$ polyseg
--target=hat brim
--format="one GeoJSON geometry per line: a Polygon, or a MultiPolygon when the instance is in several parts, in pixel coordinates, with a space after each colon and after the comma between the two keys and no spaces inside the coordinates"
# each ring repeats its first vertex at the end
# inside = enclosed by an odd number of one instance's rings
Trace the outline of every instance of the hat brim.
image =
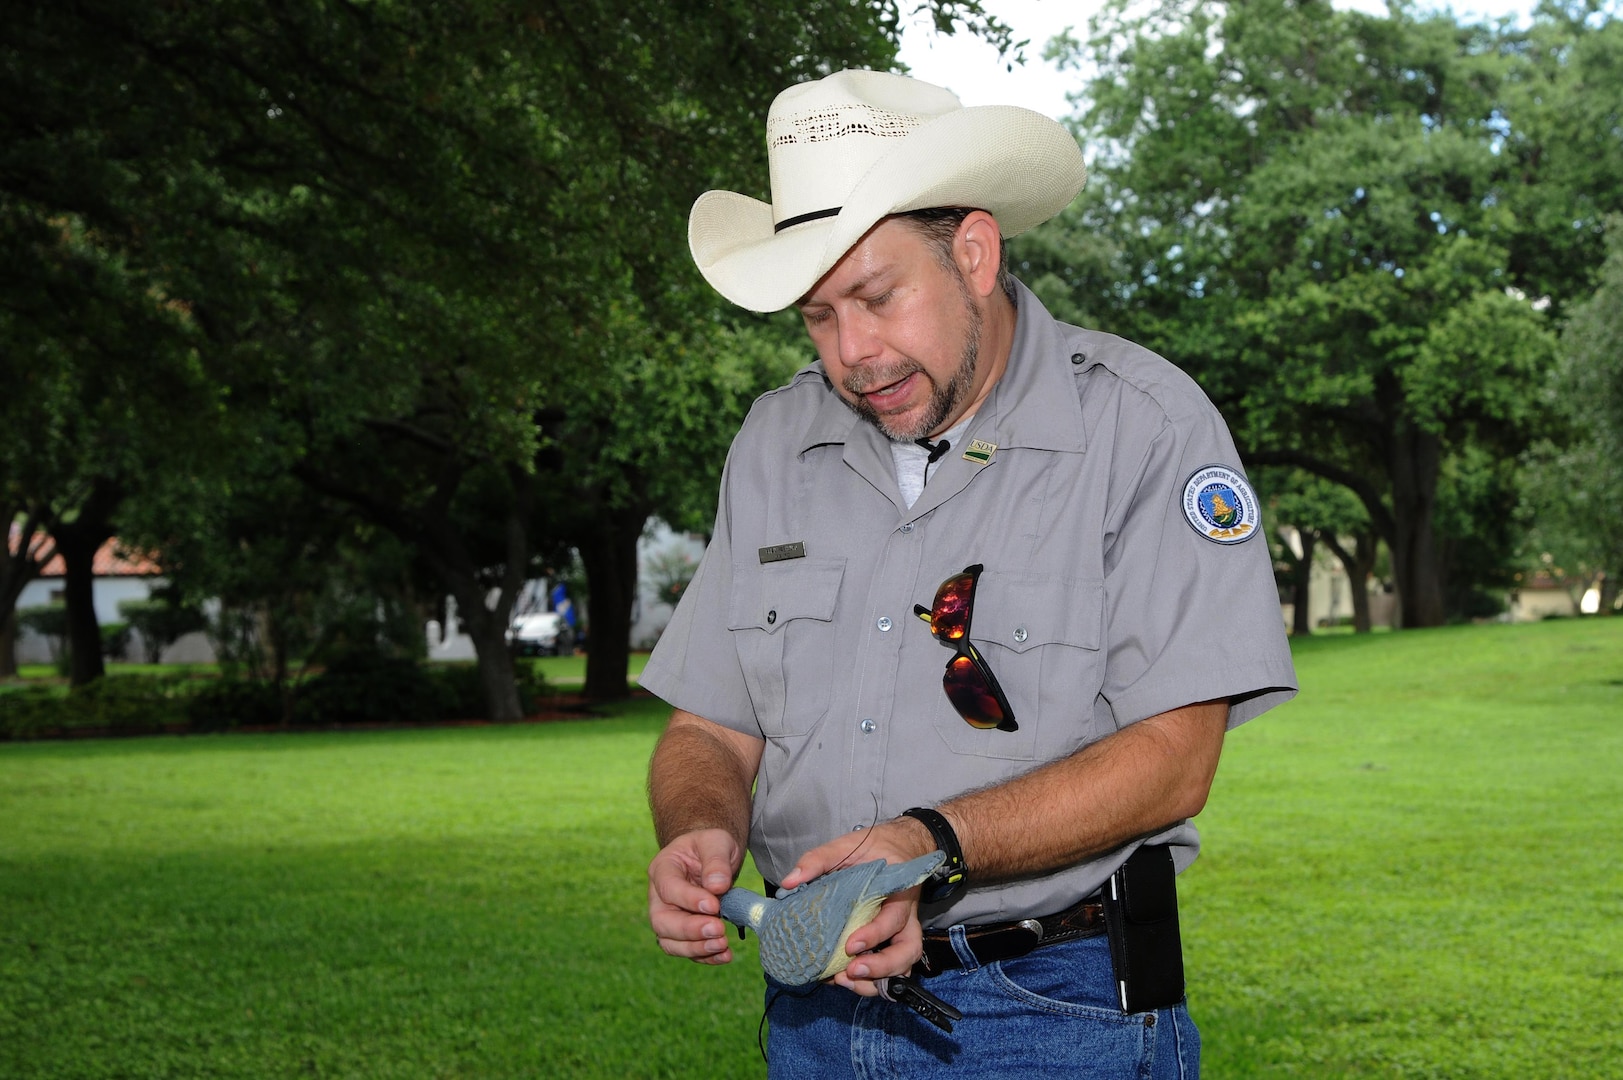
{"type": "Polygon", "coordinates": [[[800,300],[876,222],[891,214],[940,207],[971,207],[992,213],[1005,237],[1019,234],[1058,214],[1081,189],[1087,176],[1079,145],[1062,126],[1042,114],[1012,106],[983,106],[955,110],[922,124],[877,161],[857,183],[837,215],[775,232],[771,205],[734,192],[712,191],[701,195],[690,212],[689,243],[696,264],[708,282],[732,302],[759,313],[780,310],[800,300]]]}

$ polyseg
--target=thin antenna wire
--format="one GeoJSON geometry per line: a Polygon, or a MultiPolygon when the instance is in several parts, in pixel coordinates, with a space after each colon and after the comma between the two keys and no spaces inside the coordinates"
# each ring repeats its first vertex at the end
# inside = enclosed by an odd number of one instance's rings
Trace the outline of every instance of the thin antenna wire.
{"type": "Polygon", "coordinates": [[[869,825],[863,832],[863,836],[859,843],[833,867],[827,872],[831,872],[844,868],[862,849],[871,837],[872,828],[877,824],[879,808],[876,794],[870,793],[874,806],[874,812],[869,825]]]}

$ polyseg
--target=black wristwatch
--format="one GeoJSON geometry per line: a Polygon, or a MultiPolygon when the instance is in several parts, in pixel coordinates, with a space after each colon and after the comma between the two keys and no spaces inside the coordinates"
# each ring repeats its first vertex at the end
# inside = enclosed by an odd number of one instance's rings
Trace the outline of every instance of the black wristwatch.
{"type": "Polygon", "coordinates": [[[946,859],[922,885],[921,898],[924,903],[937,903],[954,897],[964,886],[967,870],[960,844],[952,827],[945,817],[935,809],[916,807],[903,811],[902,815],[913,818],[925,826],[930,833],[938,849],[946,853],[946,859]]]}

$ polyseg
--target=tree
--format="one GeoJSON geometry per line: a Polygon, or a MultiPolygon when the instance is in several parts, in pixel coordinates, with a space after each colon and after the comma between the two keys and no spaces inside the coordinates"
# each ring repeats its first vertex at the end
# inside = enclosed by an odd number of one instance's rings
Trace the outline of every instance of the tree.
{"type": "Polygon", "coordinates": [[[1526,513],[1533,553],[1562,579],[1572,582],[1580,595],[1592,587],[1599,587],[1601,612],[1614,612],[1623,575],[1623,216],[1608,219],[1609,252],[1594,295],[1574,307],[1562,338],[1561,360],[1553,374],[1545,401],[1569,423],[1571,438],[1563,443],[1547,439],[1528,453],[1529,480],[1526,513]]]}
{"type": "MultiPolygon", "coordinates": [[[[689,515],[691,486],[659,451],[707,451],[741,414],[736,363],[712,363],[734,334],[685,254],[683,220],[698,190],[765,174],[760,121],[781,87],[844,65],[887,66],[894,58],[898,5],[812,0],[791,10],[728,2],[454,0],[436,5],[124,5],[32,3],[13,20],[0,67],[0,208],[29,252],[19,274],[37,285],[52,269],[39,238],[63,222],[106,265],[119,268],[116,316],[160,314],[174,354],[219,395],[203,408],[221,451],[198,470],[212,476],[279,467],[412,546],[457,599],[476,643],[492,717],[513,718],[520,709],[504,639],[512,603],[537,551],[574,539],[592,576],[596,636],[587,691],[603,697],[625,694],[624,639],[635,589],[634,543],[649,512],[689,515]]],[[[978,3],[931,0],[938,23],[1009,37],[978,3]]],[[[72,327],[42,322],[38,306],[16,310],[16,322],[60,350],[72,327]]],[[[145,473],[119,490],[144,502],[162,484],[145,473]]]]}
{"type": "MultiPolygon", "coordinates": [[[[1618,37],[1610,18],[1576,19],[1544,11],[1531,34],[1500,26],[1468,26],[1398,6],[1388,18],[1336,11],[1326,4],[1249,0],[1218,7],[1193,1],[1160,6],[1148,15],[1115,3],[1101,15],[1087,50],[1099,70],[1082,123],[1098,152],[1088,197],[1076,211],[1080,225],[1107,238],[1116,255],[1116,282],[1082,287],[1109,302],[1110,325],[1186,364],[1229,416],[1248,462],[1300,467],[1355,492],[1390,553],[1406,626],[1440,624],[1472,582],[1446,530],[1470,523],[1466,493],[1449,487],[1477,475],[1469,461],[1512,459],[1544,430],[1537,394],[1555,354],[1543,290],[1577,288],[1583,278],[1536,254],[1546,224],[1524,212],[1546,197],[1587,208],[1561,252],[1581,250],[1598,210],[1623,204],[1623,183],[1576,167],[1583,150],[1563,149],[1560,169],[1538,160],[1553,131],[1547,111],[1533,108],[1533,83],[1575,94],[1577,81],[1617,77],[1593,54],[1618,37]],[[1577,177],[1596,183],[1577,200],[1577,177]]],[[[1579,140],[1610,161],[1616,137],[1601,130],[1579,140]]],[[[1501,505],[1483,523],[1503,519],[1501,505]]]]}
{"type": "Polygon", "coordinates": [[[1258,486],[1268,500],[1272,531],[1269,539],[1278,565],[1283,565],[1294,598],[1293,635],[1302,636],[1311,632],[1308,592],[1315,549],[1320,542],[1339,560],[1349,582],[1355,632],[1368,633],[1372,627],[1369,594],[1370,578],[1376,563],[1379,543],[1365,509],[1350,490],[1301,470],[1274,469],[1263,469],[1257,477],[1258,486]],[[1289,532],[1298,538],[1293,545],[1289,532]]]}

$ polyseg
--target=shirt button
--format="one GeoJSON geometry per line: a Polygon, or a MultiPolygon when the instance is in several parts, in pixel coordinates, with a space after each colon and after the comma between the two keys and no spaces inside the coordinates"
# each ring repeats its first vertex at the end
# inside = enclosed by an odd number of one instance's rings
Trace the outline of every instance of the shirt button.
{"type": "Polygon", "coordinates": [[[900,526],[899,531],[905,533],[909,533],[913,531],[914,527],[913,523],[906,523],[900,526]]]}
{"type": "Polygon", "coordinates": [[[775,624],[777,616],[775,609],[768,611],[766,618],[769,625],[775,624]]]}
{"type": "Polygon", "coordinates": [[[888,617],[882,617],[877,620],[877,626],[880,631],[887,632],[891,629],[893,625],[892,620],[888,617]]]}
{"type": "Polygon", "coordinates": [[[875,720],[868,718],[862,720],[859,725],[860,730],[865,734],[872,734],[877,728],[877,724],[875,720]]]}
{"type": "Polygon", "coordinates": [[[1023,625],[1015,629],[1013,633],[1014,640],[1018,643],[1024,643],[1028,638],[1028,631],[1023,625]]]}
{"type": "Polygon", "coordinates": [[[853,831],[864,831],[866,827],[864,824],[858,824],[853,827],[853,831]]]}

